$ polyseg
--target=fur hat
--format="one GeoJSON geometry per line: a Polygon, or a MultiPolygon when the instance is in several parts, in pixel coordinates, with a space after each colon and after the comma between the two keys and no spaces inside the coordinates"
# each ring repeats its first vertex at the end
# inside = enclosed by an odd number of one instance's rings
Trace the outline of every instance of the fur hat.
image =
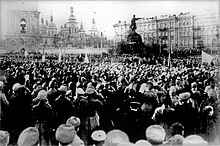
{"type": "Polygon", "coordinates": [[[146,140],[138,140],[135,144],[135,146],[152,146],[151,143],[146,140]]]}
{"type": "Polygon", "coordinates": [[[40,90],[38,93],[37,98],[42,99],[46,99],[47,97],[47,91],[43,90],[40,90]]]}
{"type": "Polygon", "coordinates": [[[197,145],[202,146],[208,146],[208,142],[204,140],[201,136],[197,135],[190,135],[186,137],[183,141],[183,146],[197,145]]]}
{"type": "Polygon", "coordinates": [[[37,128],[33,127],[29,127],[27,128],[21,132],[20,136],[19,134],[18,143],[17,141],[18,146],[33,146],[38,142],[39,136],[39,132],[37,128]]]}
{"type": "Polygon", "coordinates": [[[77,117],[72,116],[67,120],[66,124],[69,124],[75,127],[80,126],[81,123],[79,118],[77,117]]]}
{"type": "Polygon", "coordinates": [[[61,91],[66,92],[67,90],[67,86],[65,85],[61,85],[58,90],[61,91]]]}
{"type": "Polygon", "coordinates": [[[56,136],[56,140],[62,143],[67,144],[71,143],[76,135],[75,127],[71,126],[73,125],[65,124],[60,125],[58,128],[57,128],[55,136],[56,136]]]}
{"type": "Polygon", "coordinates": [[[8,132],[6,131],[4,131],[0,130],[0,145],[3,146],[7,146],[8,145],[10,136],[8,132]]]}
{"type": "Polygon", "coordinates": [[[159,125],[153,125],[149,126],[146,130],[146,135],[147,141],[148,141],[152,144],[162,144],[165,138],[166,134],[164,128],[159,125]]]}
{"type": "Polygon", "coordinates": [[[12,88],[12,89],[14,92],[18,90],[21,86],[20,83],[15,83],[12,88]]]}
{"type": "Polygon", "coordinates": [[[182,100],[186,100],[190,98],[191,94],[188,92],[184,92],[186,93],[182,93],[179,95],[179,99],[182,100]]]}
{"type": "Polygon", "coordinates": [[[183,145],[184,137],[182,135],[176,134],[178,135],[175,135],[172,137],[167,141],[162,144],[165,146],[179,146],[183,145]]]}
{"type": "Polygon", "coordinates": [[[96,93],[96,91],[94,87],[88,87],[85,92],[85,94],[92,94],[96,93]]]}
{"type": "Polygon", "coordinates": [[[85,93],[82,88],[77,88],[76,91],[77,94],[83,95],[85,93]]]}
{"type": "Polygon", "coordinates": [[[93,132],[91,136],[93,140],[98,141],[104,141],[106,138],[106,133],[102,130],[97,130],[93,132]]]}
{"type": "Polygon", "coordinates": [[[120,130],[112,130],[108,132],[106,136],[106,138],[104,144],[105,146],[116,145],[122,142],[129,142],[129,138],[127,134],[120,130]]]}

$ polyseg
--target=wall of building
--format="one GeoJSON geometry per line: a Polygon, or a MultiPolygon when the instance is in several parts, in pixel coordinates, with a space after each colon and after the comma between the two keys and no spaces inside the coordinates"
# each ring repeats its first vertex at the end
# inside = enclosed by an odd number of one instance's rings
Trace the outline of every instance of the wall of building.
{"type": "MultiPolygon", "coordinates": [[[[172,46],[173,49],[193,49],[202,47],[202,46],[208,49],[215,50],[220,46],[220,37],[219,39],[220,26],[219,13],[210,13],[196,14],[184,13],[186,14],[180,13],[182,14],[169,16],[167,15],[163,15],[159,17],[154,17],[142,19],[137,21],[137,28],[136,32],[142,36],[142,41],[146,44],[159,43],[164,44],[168,47],[172,46]]],[[[126,39],[126,35],[129,29],[130,23],[122,22],[120,20],[118,24],[114,25],[116,34],[115,39],[116,37],[116,42],[126,39]]]]}

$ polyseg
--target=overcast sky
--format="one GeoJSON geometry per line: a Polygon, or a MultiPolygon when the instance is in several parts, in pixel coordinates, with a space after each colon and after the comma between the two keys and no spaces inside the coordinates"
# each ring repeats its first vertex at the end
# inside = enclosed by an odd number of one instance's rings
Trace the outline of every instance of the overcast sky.
{"type": "Polygon", "coordinates": [[[68,0],[56,1],[50,1],[38,0],[38,8],[41,14],[44,18],[49,20],[51,13],[52,13],[54,17],[54,21],[56,24],[59,31],[60,26],[66,22],[70,14],[70,6],[73,6],[74,10],[74,14],[76,18],[79,23],[83,22],[84,27],[87,31],[91,27],[92,23],[92,11],[96,12],[95,17],[97,26],[99,30],[104,31],[104,34],[112,38],[114,35],[114,30],[113,25],[117,23],[119,20],[124,21],[130,22],[134,13],[138,17],[150,17],[159,16],[165,14],[178,14],[181,12],[190,12],[195,13],[212,10],[213,11],[219,12],[219,0],[188,1],[184,0],[180,1],[137,1],[116,1],[118,0],[110,1],[100,1],[102,0],[96,1],[91,0],[89,1],[82,1],[76,0],[72,1],[68,0]]]}

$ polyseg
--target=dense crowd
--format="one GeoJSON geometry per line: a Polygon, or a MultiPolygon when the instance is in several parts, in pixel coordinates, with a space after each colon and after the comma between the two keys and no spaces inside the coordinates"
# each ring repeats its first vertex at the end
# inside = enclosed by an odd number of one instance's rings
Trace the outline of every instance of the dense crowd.
{"type": "Polygon", "coordinates": [[[202,65],[199,60],[194,59],[172,60],[172,66],[167,66],[163,63],[149,64],[147,60],[135,57],[121,58],[114,58],[114,61],[97,61],[90,56],[91,63],[84,63],[76,59],[71,61],[59,62],[55,60],[47,60],[46,62],[36,61],[29,59],[3,58],[0,63],[1,69],[5,72],[0,78],[0,134],[0,138],[9,137],[8,145],[14,145],[25,146],[25,143],[37,143],[41,146],[46,145],[97,145],[101,145],[99,141],[103,141],[105,146],[115,145],[121,141],[125,142],[124,145],[128,145],[134,143],[148,143],[152,145],[173,145],[168,143],[174,139],[181,141],[179,145],[183,145],[185,141],[195,138],[202,140],[208,144],[219,144],[220,138],[220,75],[218,67],[202,65]]]}

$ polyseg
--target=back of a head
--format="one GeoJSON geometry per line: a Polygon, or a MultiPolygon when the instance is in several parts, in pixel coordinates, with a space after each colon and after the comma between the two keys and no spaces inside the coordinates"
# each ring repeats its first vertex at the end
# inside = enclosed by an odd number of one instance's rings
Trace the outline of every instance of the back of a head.
{"type": "Polygon", "coordinates": [[[10,137],[8,132],[6,131],[4,131],[0,130],[0,146],[7,146],[9,142],[10,137]]]}
{"type": "Polygon", "coordinates": [[[55,135],[56,140],[61,143],[64,144],[68,144],[72,143],[72,142],[76,135],[75,127],[71,126],[73,125],[67,124],[61,124],[57,129],[55,135]]]}
{"type": "Polygon", "coordinates": [[[208,142],[204,140],[201,136],[197,135],[190,135],[186,137],[183,141],[183,146],[208,146],[208,142]]]}
{"type": "Polygon", "coordinates": [[[127,134],[120,130],[112,130],[108,132],[106,136],[105,143],[104,141],[104,146],[116,146],[120,143],[127,142],[129,142],[129,138],[127,134]]]}
{"type": "Polygon", "coordinates": [[[29,127],[25,129],[24,129],[19,136],[17,144],[19,145],[17,146],[33,146],[37,144],[39,137],[39,133],[38,129],[37,129],[34,127],[29,127]]]}
{"type": "Polygon", "coordinates": [[[135,144],[135,146],[152,146],[152,144],[146,140],[138,140],[135,144]]]}
{"type": "Polygon", "coordinates": [[[164,128],[159,125],[153,125],[149,126],[146,130],[146,135],[147,141],[148,141],[153,145],[157,145],[162,144],[165,139],[166,134],[164,128]]]}
{"type": "Polygon", "coordinates": [[[120,143],[116,146],[136,146],[136,145],[130,142],[123,142],[121,143],[120,143]]]}
{"type": "Polygon", "coordinates": [[[171,125],[170,129],[169,129],[172,136],[177,135],[175,134],[183,135],[184,129],[183,125],[180,123],[175,123],[171,125]]]}
{"type": "Polygon", "coordinates": [[[179,134],[175,135],[172,137],[167,141],[163,143],[163,146],[182,146],[183,145],[184,137],[181,135],[177,135],[179,134]]]}

